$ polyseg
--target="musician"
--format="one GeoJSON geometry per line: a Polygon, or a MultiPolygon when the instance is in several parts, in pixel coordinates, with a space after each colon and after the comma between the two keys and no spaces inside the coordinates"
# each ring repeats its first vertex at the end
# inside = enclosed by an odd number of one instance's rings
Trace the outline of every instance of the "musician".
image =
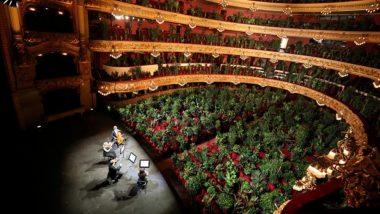
{"type": "Polygon", "coordinates": [[[146,183],[143,188],[144,189],[148,182],[147,177],[149,174],[144,168],[140,168],[139,172],[138,173],[138,180],[141,181],[145,181],[146,183]]]}
{"type": "Polygon", "coordinates": [[[114,126],[113,129],[112,136],[112,140],[114,143],[115,141],[117,146],[121,145],[124,141],[124,139],[122,135],[120,130],[116,127],[118,126],[114,126]]]}
{"type": "Polygon", "coordinates": [[[114,128],[113,129],[111,139],[114,143],[115,142],[117,141],[117,133],[120,133],[120,131],[116,125],[112,127],[114,128]]]}
{"type": "Polygon", "coordinates": [[[120,162],[119,158],[115,158],[111,160],[109,164],[109,170],[107,176],[107,180],[109,184],[112,184],[117,182],[119,178],[121,178],[123,174],[120,171],[122,164],[120,162]]]}
{"type": "Polygon", "coordinates": [[[116,153],[113,147],[113,143],[111,142],[107,143],[109,142],[104,142],[103,145],[103,157],[104,157],[109,161],[115,158],[116,158],[116,153]]]}

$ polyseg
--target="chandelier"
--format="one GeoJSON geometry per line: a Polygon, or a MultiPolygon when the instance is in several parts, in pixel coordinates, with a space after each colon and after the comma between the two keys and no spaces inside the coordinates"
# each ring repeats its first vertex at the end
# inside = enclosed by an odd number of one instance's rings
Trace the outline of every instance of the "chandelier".
{"type": "Polygon", "coordinates": [[[303,67],[307,69],[311,68],[313,66],[310,62],[310,59],[307,63],[303,63],[303,67]]]}
{"type": "Polygon", "coordinates": [[[253,32],[249,26],[248,29],[245,33],[249,36],[253,34],[253,32]]]}
{"type": "Polygon", "coordinates": [[[287,38],[286,33],[285,35],[283,28],[280,33],[275,36],[280,37],[278,38],[283,39],[287,38]]]}
{"type": "Polygon", "coordinates": [[[150,55],[156,58],[156,57],[160,56],[160,52],[157,51],[155,47],[153,47],[153,50],[150,55]]]}
{"type": "Polygon", "coordinates": [[[284,14],[289,15],[287,16],[292,16],[292,10],[290,6],[286,6],[283,10],[284,14]]]}
{"type": "Polygon", "coordinates": [[[190,53],[187,49],[184,53],[184,56],[187,58],[191,56],[191,51],[190,53]]]}
{"type": "Polygon", "coordinates": [[[251,12],[253,12],[257,11],[257,6],[256,8],[255,3],[252,3],[249,8],[251,12]]]}
{"type": "Polygon", "coordinates": [[[345,77],[349,75],[345,69],[344,71],[338,72],[338,75],[343,78],[344,77],[345,77]]]}
{"type": "Polygon", "coordinates": [[[194,29],[196,26],[192,19],[190,19],[190,21],[188,25],[191,29],[194,29]]]}
{"type": "Polygon", "coordinates": [[[316,102],[319,106],[325,106],[324,101],[325,103],[325,98],[319,98],[321,99],[317,99],[316,102]]]}
{"type": "Polygon", "coordinates": [[[327,15],[331,14],[332,10],[330,6],[328,6],[324,7],[324,8],[321,12],[322,15],[327,15]]]}
{"type": "Polygon", "coordinates": [[[154,82],[152,79],[150,82],[150,86],[147,88],[151,91],[154,91],[158,89],[158,87],[154,82]]]}
{"type": "Polygon", "coordinates": [[[99,90],[98,89],[98,93],[102,95],[103,96],[108,96],[108,95],[112,93],[108,91],[107,92],[103,92],[99,90]]]}
{"type": "Polygon", "coordinates": [[[226,0],[221,0],[221,2],[219,4],[224,8],[226,8],[228,5],[228,1],[226,0]]]}
{"type": "Polygon", "coordinates": [[[114,46],[112,46],[112,49],[110,55],[113,59],[117,59],[121,57],[122,55],[122,53],[117,51],[116,47],[114,46]]]}
{"type": "Polygon", "coordinates": [[[374,81],[373,84],[374,87],[376,88],[380,88],[380,78],[378,81],[374,81]]]}
{"type": "Polygon", "coordinates": [[[365,12],[372,13],[373,13],[380,9],[380,5],[379,0],[376,0],[376,1],[369,5],[368,4],[368,8],[364,9],[367,11],[365,12]]]}
{"type": "Polygon", "coordinates": [[[121,9],[120,8],[116,8],[116,6],[114,6],[112,11],[111,14],[116,18],[114,19],[120,20],[124,19],[124,15],[121,13],[121,9]]]}
{"type": "Polygon", "coordinates": [[[217,54],[215,50],[212,54],[212,55],[214,58],[218,58],[220,55],[218,53],[217,54]]]}
{"type": "Polygon", "coordinates": [[[357,46],[360,46],[366,43],[367,37],[366,35],[361,35],[363,36],[359,36],[354,42],[357,46]]]}
{"type": "Polygon", "coordinates": [[[223,24],[218,24],[220,25],[216,28],[218,32],[223,32],[225,30],[222,25],[223,24]]]}
{"type": "Polygon", "coordinates": [[[245,60],[249,57],[247,56],[243,53],[244,54],[240,55],[240,59],[244,61],[245,60]]]}
{"type": "Polygon", "coordinates": [[[164,20],[161,14],[159,13],[158,13],[155,19],[158,24],[163,24],[164,22],[164,20]]]}
{"type": "Polygon", "coordinates": [[[336,113],[336,120],[340,121],[341,119],[342,121],[343,111],[338,112],[340,113],[336,113]]]}
{"type": "Polygon", "coordinates": [[[270,58],[269,61],[272,63],[277,63],[278,61],[278,60],[274,58],[270,58]]]}

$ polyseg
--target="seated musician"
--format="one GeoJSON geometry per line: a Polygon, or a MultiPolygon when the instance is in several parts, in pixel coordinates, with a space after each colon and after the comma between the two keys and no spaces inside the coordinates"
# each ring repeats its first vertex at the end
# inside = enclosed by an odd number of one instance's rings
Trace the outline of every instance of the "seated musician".
{"type": "Polygon", "coordinates": [[[112,141],[116,143],[117,146],[121,145],[124,141],[124,138],[121,132],[117,127],[118,126],[114,126],[113,129],[114,129],[112,133],[112,141]]]}
{"type": "Polygon", "coordinates": [[[113,147],[113,143],[111,142],[107,143],[109,142],[104,142],[103,145],[103,157],[104,157],[109,161],[115,158],[116,156],[116,155],[115,151],[113,147]]]}
{"type": "Polygon", "coordinates": [[[147,177],[149,174],[144,168],[140,168],[139,172],[138,173],[138,181],[145,181],[145,184],[143,188],[144,189],[148,182],[147,177]]]}

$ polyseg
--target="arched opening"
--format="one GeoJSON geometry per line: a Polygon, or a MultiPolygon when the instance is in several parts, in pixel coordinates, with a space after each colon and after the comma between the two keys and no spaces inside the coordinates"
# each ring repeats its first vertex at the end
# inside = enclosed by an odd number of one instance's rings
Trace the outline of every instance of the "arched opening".
{"type": "Polygon", "coordinates": [[[53,53],[38,54],[36,58],[37,63],[36,66],[36,79],[39,80],[46,79],[63,77],[76,75],[78,74],[76,65],[74,60],[74,56],[65,52],[51,52],[53,53]]]}
{"type": "Polygon", "coordinates": [[[43,6],[31,6],[26,9],[24,16],[24,20],[25,30],[33,31],[46,32],[69,33],[73,33],[74,31],[72,16],[68,11],[61,9],[43,6]]]}
{"type": "Polygon", "coordinates": [[[45,113],[46,115],[50,115],[66,111],[80,107],[80,95],[77,89],[60,89],[58,90],[50,91],[43,94],[43,98],[42,100],[44,108],[45,113]]]}

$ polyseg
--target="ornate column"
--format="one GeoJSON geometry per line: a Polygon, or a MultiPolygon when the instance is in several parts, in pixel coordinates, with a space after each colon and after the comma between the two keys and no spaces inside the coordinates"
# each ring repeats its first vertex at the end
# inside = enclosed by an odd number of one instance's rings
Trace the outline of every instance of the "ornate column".
{"type": "Polygon", "coordinates": [[[78,63],[79,72],[83,80],[83,82],[80,87],[80,94],[81,104],[87,109],[93,108],[96,102],[95,97],[96,94],[91,91],[92,86],[91,64],[90,51],[88,47],[89,36],[88,21],[88,13],[86,9],[85,10],[84,0],[77,0],[75,5],[74,3],[76,22],[77,32],[79,36],[80,46],[80,59],[78,63]]]}
{"type": "Polygon", "coordinates": [[[22,17],[18,8],[14,7],[8,7],[9,21],[13,38],[13,45],[15,52],[15,57],[13,61],[14,70],[15,78],[15,91],[12,95],[14,102],[16,113],[18,117],[20,128],[23,129],[38,122],[42,119],[43,111],[43,106],[41,100],[42,99],[38,90],[34,87],[35,71],[35,66],[32,62],[28,56],[25,46],[22,29],[22,17]]]}

